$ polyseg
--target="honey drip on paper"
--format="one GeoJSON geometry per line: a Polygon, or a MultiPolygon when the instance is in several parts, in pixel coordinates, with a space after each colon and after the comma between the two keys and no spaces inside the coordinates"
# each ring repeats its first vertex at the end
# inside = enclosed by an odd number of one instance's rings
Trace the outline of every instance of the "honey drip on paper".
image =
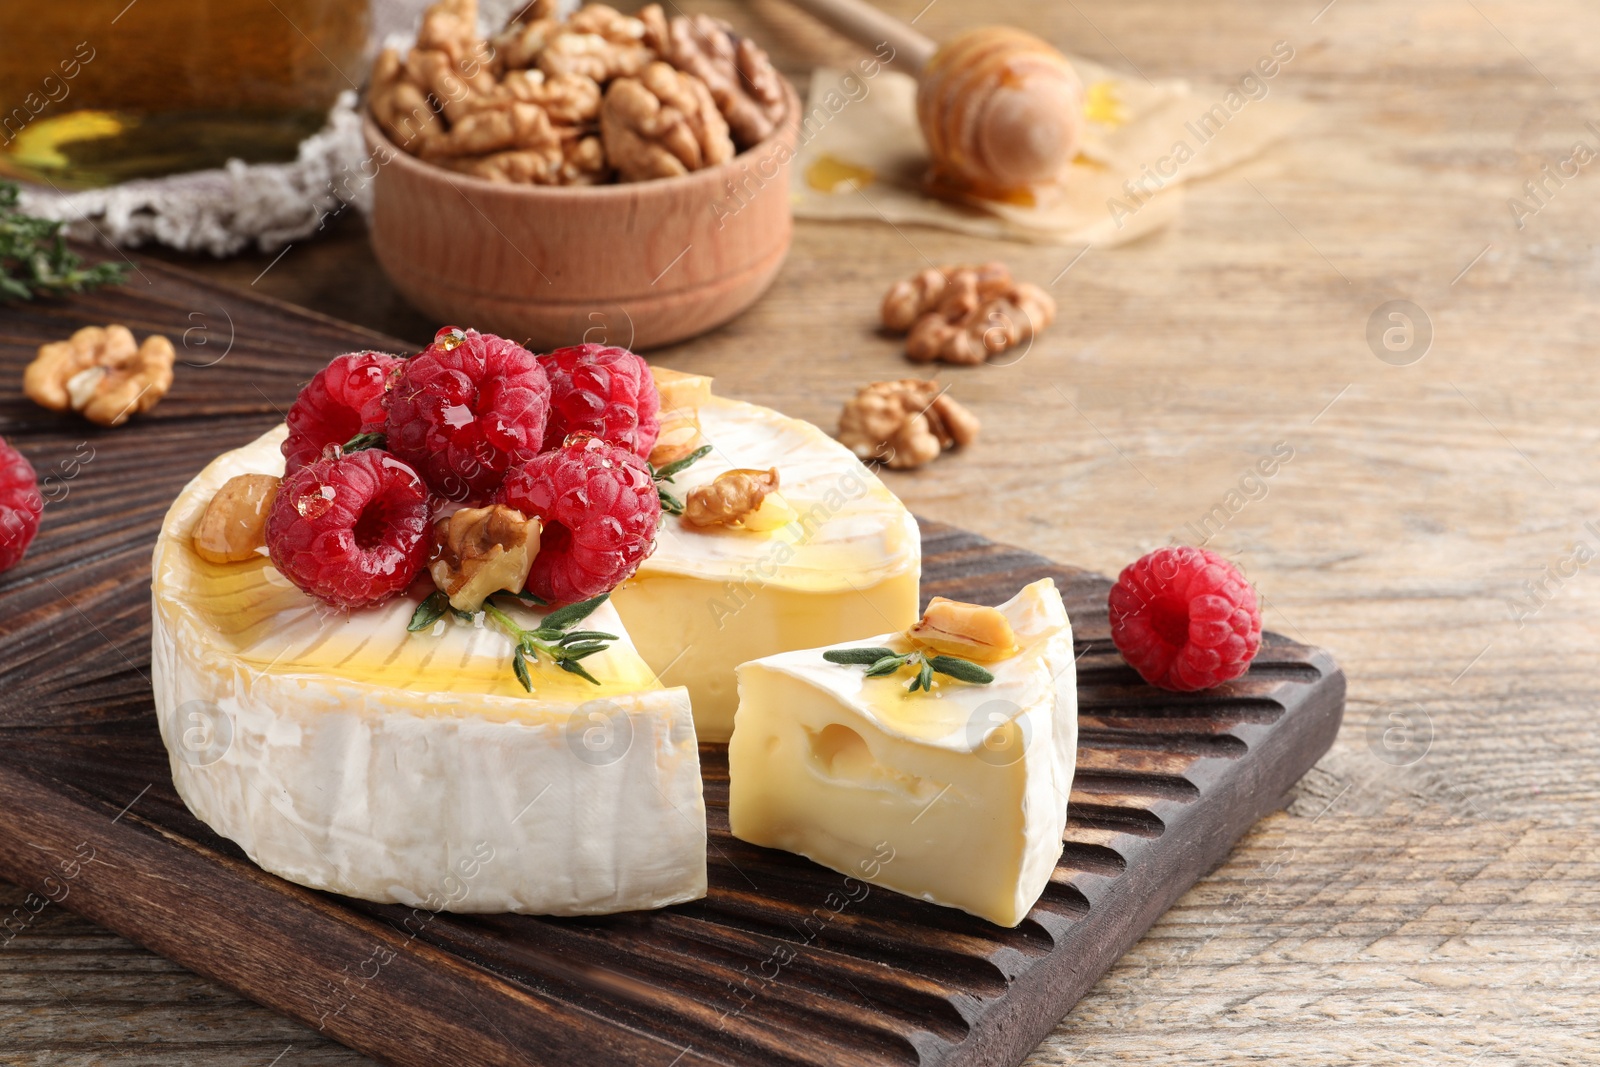
{"type": "Polygon", "coordinates": [[[1128,117],[1115,93],[1115,82],[1103,80],[1092,84],[1087,88],[1084,110],[1085,117],[1092,122],[1114,128],[1124,123],[1128,117]]]}
{"type": "Polygon", "coordinates": [[[829,154],[822,154],[806,168],[805,178],[811,189],[830,194],[864,188],[875,180],[875,173],[871,168],[847,162],[829,154]]]}

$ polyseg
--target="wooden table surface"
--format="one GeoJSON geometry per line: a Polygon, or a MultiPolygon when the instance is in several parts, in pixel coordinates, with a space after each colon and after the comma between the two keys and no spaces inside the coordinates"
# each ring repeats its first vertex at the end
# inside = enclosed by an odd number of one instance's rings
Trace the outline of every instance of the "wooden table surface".
{"type": "MultiPolygon", "coordinates": [[[[1580,141],[1600,152],[1600,7],[1587,0],[1318,0],[1170,3],[1153,0],[1021,0],[1003,13],[1070,50],[1145,76],[1235,81],[1280,40],[1296,53],[1270,89],[1314,106],[1291,140],[1243,168],[1193,188],[1177,226],[1128,248],[1091,251],[1063,274],[1078,250],[1004,245],[920,228],[802,223],[780,279],[756,309],[715,334],[658,354],[667,366],[717,374],[719,390],[831,426],[843,399],[862,382],[916,372],[873,327],[877,294],[927,262],[1005,257],[1020,276],[1055,287],[1060,321],[1020,361],[943,373],[986,425],[975,447],[889,483],[917,512],[1108,573],[1155,546],[1198,539],[1190,524],[1226,515],[1208,545],[1240,562],[1265,596],[1268,627],[1334,650],[1350,676],[1349,712],[1342,738],[1291,799],[1178,904],[1038,1049],[1031,1064],[1591,1064],[1600,1061],[1600,779],[1592,749],[1600,579],[1586,567],[1600,552],[1600,438],[1593,359],[1600,322],[1600,166],[1548,180],[1580,141]],[[1427,355],[1381,360],[1367,341],[1369,319],[1389,300],[1412,300],[1432,325],[1427,355]],[[1277,447],[1293,455],[1270,480],[1247,481],[1251,464],[1277,447]],[[1523,187],[1542,180],[1541,205],[1523,187]]],[[[361,1058],[56,908],[0,953],[0,1063],[345,1066],[361,1058]]],[[[377,273],[357,222],[319,241],[223,263],[164,256],[211,275],[420,342],[432,333],[377,273]]],[[[707,3],[770,42],[789,73],[850,58],[852,48],[773,0],[707,3]]],[[[971,0],[885,0],[935,37],[1001,12],[971,0]]],[[[0,885],[0,913],[23,895],[0,885]]]]}

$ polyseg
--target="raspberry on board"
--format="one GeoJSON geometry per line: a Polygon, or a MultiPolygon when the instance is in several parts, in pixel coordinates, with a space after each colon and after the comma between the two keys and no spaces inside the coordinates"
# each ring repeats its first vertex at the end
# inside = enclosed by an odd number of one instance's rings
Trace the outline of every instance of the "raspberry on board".
{"type": "Polygon", "coordinates": [[[1190,691],[1208,688],[1243,675],[1261,645],[1261,618],[1255,590],[1233,563],[1206,549],[1176,545],[1151,552],[1124,569],[1109,594],[1111,634],[1117,649],[1148,683],[1169,690],[1190,691]]]}
{"type": "Polygon", "coordinates": [[[328,444],[342,445],[359,434],[383,431],[387,417],[387,395],[405,361],[398,357],[370,350],[337,356],[303,388],[286,415],[288,435],[280,447],[286,461],[286,474],[320,458],[328,444]]]}
{"type": "Polygon", "coordinates": [[[284,478],[268,517],[265,534],[273,565],[301,590],[339,608],[352,609],[376,604],[406,590],[424,566],[431,546],[431,510],[428,489],[414,469],[385,450],[371,449],[319,459],[284,478]]]}
{"type": "Polygon", "coordinates": [[[661,511],[659,497],[646,462],[634,453],[588,434],[578,433],[567,437],[562,445],[509,472],[496,501],[543,521],[539,547],[525,589],[553,604],[575,603],[608,592],[632,575],[653,549],[661,511]]]}
{"type": "Polygon", "coordinates": [[[538,357],[551,384],[550,414],[544,437],[543,450],[556,448],[573,432],[588,432],[647,459],[659,434],[660,397],[647,361],[624,348],[590,343],[558,349],[538,357]]]}
{"type": "Polygon", "coordinates": [[[390,396],[386,431],[389,450],[416,468],[436,494],[455,502],[486,500],[498,488],[508,470],[532,459],[542,449],[549,406],[550,386],[543,368],[528,349],[498,336],[450,327],[440,331],[431,345],[407,361],[390,396]]]}
{"type": "Polygon", "coordinates": [[[39,491],[35,471],[30,462],[0,437],[0,572],[8,570],[20,562],[38,531],[43,511],[43,500],[39,491]]]}

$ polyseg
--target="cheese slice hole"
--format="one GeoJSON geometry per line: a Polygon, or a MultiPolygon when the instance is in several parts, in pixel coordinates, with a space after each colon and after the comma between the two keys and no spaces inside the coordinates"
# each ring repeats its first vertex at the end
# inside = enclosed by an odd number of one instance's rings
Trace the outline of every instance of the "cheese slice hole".
{"type": "Polygon", "coordinates": [[[875,762],[865,741],[860,734],[846,725],[833,722],[817,733],[809,735],[812,756],[829,777],[859,780],[874,768],[875,762]]]}

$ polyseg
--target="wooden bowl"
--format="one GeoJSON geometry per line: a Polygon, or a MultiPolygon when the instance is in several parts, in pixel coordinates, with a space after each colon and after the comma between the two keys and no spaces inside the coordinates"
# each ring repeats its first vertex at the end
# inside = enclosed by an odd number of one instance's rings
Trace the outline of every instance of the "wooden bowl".
{"type": "Polygon", "coordinates": [[[459,174],[427,163],[397,149],[368,117],[364,134],[376,168],[370,233],[375,255],[389,278],[414,306],[438,322],[496,332],[542,350],[589,340],[645,350],[695,336],[726,322],[753,304],[772,282],[786,255],[793,235],[787,168],[795,153],[801,104],[787,84],[787,117],[771,137],[724,164],[675,178],[600,186],[560,187],[497,183],[459,174]]]}

